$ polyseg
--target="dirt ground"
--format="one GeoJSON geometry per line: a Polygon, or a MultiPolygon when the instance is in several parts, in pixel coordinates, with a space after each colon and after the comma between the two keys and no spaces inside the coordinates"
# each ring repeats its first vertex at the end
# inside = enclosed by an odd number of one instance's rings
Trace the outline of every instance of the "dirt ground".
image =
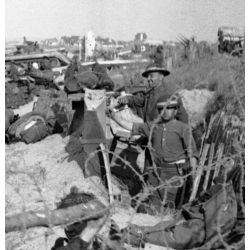
{"type": "MultiPolygon", "coordinates": [[[[87,179],[84,178],[82,171],[76,162],[68,162],[67,158],[68,154],[64,149],[69,139],[68,137],[63,138],[59,135],[52,135],[35,144],[27,145],[21,142],[11,145],[6,145],[5,151],[6,155],[6,176],[5,203],[6,215],[11,215],[20,212],[31,210],[43,210],[45,205],[50,209],[55,209],[58,201],[65,195],[69,193],[70,189],[74,185],[78,187],[80,191],[92,192],[105,204],[107,204],[107,193],[98,177],[91,177],[87,179]]],[[[39,249],[50,249],[57,237],[64,236],[63,228],[56,227],[50,236],[45,237],[45,234],[48,230],[44,228],[39,228],[29,229],[25,232],[13,232],[6,234],[6,249],[12,249],[12,246],[19,242],[21,245],[15,249],[28,249],[32,250],[39,249]],[[47,241],[47,247],[45,243],[45,238],[47,241]]],[[[117,208],[113,216],[113,218],[121,228],[125,227],[131,216],[133,211],[132,209],[125,209],[117,208]]],[[[132,221],[134,223],[142,223],[150,225],[159,222],[161,218],[157,218],[147,215],[137,214],[132,221]]]]}
{"type": "MultiPolygon", "coordinates": [[[[20,212],[32,210],[42,210],[46,207],[50,209],[56,209],[56,202],[69,193],[71,187],[75,185],[79,190],[94,193],[104,204],[108,204],[108,194],[98,177],[92,177],[85,179],[80,166],[78,165],[79,161],[69,160],[65,147],[69,141],[69,137],[63,137],[58,134],[54,134],[37,143],[28,145],[21,142],[10,145],[5,145],[5,167],[6,171],[5,188],[5,210],[6,216],[12,215],[20,212]]],[[[5,240],[6,249],[33,250],[51,249],[57,237],[65,237],[62,227],[56,227],[51,230],[44,228],[34,228],[19,232],[12,232],[5,235],[5,240]]],[[[183,90],[181,94],[184,100],[184,104],[189,111],[195,116],[202,118],[206,102],[212,98],[212,93],[206,90],[195,90],[192,92],[183,90]]],[[[111,216],[121,228],[125,227],[133,214],[133,209],[116,208],[115,213],[111,216]]],[[[152,225],[158,223],[162,218],[152,216],[143,214],[135,214],[132,218],[132,223],[143,225],[152,225]]],[[[34,101],[14,111],[20,115],[32,111],[34,101]]],[[[165,221],[170,219],[171,215],[164,217],[165,221]]],[[[80,153],[77,157],[82,157],[80,153]]],[[[106,232],[104,228],[103,232],[106,232]]]]}

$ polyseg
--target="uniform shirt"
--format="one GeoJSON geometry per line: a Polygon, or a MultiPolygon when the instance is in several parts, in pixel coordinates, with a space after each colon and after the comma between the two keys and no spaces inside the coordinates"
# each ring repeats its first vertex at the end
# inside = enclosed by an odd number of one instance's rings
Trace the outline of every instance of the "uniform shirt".
{"type": "MultiPolygon", "coordinates": [[[[199,155],[194,141],[192,136],[192,134],[190,138],[189,126],[179,121],[174,119],[166,123],[159,123],[154,127],[151,140],[153,149],[153,154],[155,162],[158,166],[162,163],[168,163],[173,162],[184,159],[188,159],[189,153],[191,157],[198,157],[199,155]],[[189,151],[187,150],[190,143],[191,138],[191,147],[189,151]]],[[[145,137],[149,137],[151,128],[155,122],[148,122],[144,123],[133,123],[132,135],[140,135],[145,137]]]]}
{"type": "MultiPolygon", "coordinates": [[[[137,115],[142,118],[145,122],[153,121],[155,119],[159,116],[159,113],[156,106],[158,102],[166,101],[170,96],[164,82],[157,88],[158,89],[152,88],[147,91],[143,92],[141,91],[130,97],[128,97],[128,106],[135,109],[137,111],[137,115]]],[[[188,115],[186,111],[180,98],[178,100],[179,108],[176,115],[176,119],[179,120],[184,123],[188,124],[188,115]]]]}

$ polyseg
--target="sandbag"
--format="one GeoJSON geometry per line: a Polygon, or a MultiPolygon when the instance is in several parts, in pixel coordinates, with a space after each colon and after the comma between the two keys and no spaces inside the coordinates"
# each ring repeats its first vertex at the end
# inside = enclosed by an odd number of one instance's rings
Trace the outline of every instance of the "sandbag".
{"type": "Polygon", "coordinates": [[[63,91],[58,91],[54,89],[49,89],[51,90],[41,90],[40,92],[40,96],[37,101],[35,108],[34,106],[34,111],[38,111],[43,113],[46,119],[53,118],[57,120],[61,127],[63,127],[65,133],[68,129],[68,122],[70,119],[72,108],[67,97],[67,94],[63,91]]]}
{"type": "Polygon", "coordinates": [[[106,69],[102,67],[99,63],[96,62],[92,67],[92,72],[97,76],[99,80],[101,79],[103,75],[107,75],[107,73],[106,69]]]}
{"type": "Polygon", "coordinates": [[[29,128],[28,129],[24,129],[21,133],[21,141],[22,141],[28,144],[30,143],[34,143],[41,140],[47,136],[48,134],[48,130],[46,126],[43,122],[39,121],[36,122],[36,123],[29,128]]]}
{"type": "Polygon", "coordinates": [[[69,76],[65,81],[65,85],[64,89],[66,93],[70,94],[79,93],[81,90],[81,88],[79,84],[78,85],[78,81],[75,76],[69,76]]]}
{"type": "Polygon", "coordinates": [[[98,84],[99,80],[98,78],[94,73],[90,72],[83,72],[76,74],[75,77],[77,80],[78,84],[82,87],[90,88],[91,89],[95,87],[98,84]]]}
{"type": "Polygon", "coordinates": [[[37,100],[36,104],[34,108],[34,111],[40,112],[44,114],[47,119],[52,100],[54,99],[58,101],[63,101],[67,102],[68,101],[67,94],[63,91],[58,91],[54,89],[49,89],[51,90],[40,90],[39,94],[39,98],[37,100]]]}
{"type": "Polygon", "coordinates": [[[12,83],[10,84],[5,84],[5,94],[11,95],[15,95],[19,93],[19,91],[18,84],[16,83],[12,83]]]}
{"type": "Polygon", "coordinates": [[[104,89],[108,91],[113,91],[114,87],[114,84],[110,77],[108,75],[106,69],[101,66],[100,64],[96,63],[95,63],[92,68],[93,73],[98,77],[99,81],[97,85],[96,89],[104,89]]]}
{"type": "Polygon", "coordinates": [[[106,74],[102,76],[98,83],[98,89],[105,89],[107,91],[113,91],[114,87],[114,84],[110,77],[106,74]]]}

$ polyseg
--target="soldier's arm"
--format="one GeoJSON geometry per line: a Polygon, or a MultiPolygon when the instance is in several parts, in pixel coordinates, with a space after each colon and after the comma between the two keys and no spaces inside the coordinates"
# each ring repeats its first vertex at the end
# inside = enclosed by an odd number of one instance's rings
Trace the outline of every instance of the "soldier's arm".
{"type": "Polygon", "coordinates": [[[123,96],[119,97],[118,103],[119,102],[121,104],[128,105],[130,107],[143,107],[144,105],[145,99],[145,95],[142,93],[140,92],[135,95],[131,96],[123,96]]]}
{"type": "Polygon", "coordinates": [[[136,107],[143,107],[145,102],[145,94],[142,92],[138,92],[137,94],[133,95],[131,99],[130,100],[130,104],[136,107]]]}

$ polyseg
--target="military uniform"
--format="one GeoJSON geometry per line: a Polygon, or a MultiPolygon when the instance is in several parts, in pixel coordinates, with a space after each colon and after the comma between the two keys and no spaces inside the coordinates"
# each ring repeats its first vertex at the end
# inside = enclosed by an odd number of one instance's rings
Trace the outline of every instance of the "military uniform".
{"type": "MultiPolygon", "coordinates": [[[[153,131],[151,140],[153,149],[153,158],[156,165],[159,176],[164,181],[169,179],[174,176],[184,176],[188,171],[189,166],[188,162],[189,158],[194,157],[198,158],[199,154],[192,136],[189,129],[189,126],[175,119],[165,123],[160,122],[156,125],[153,131]]],[[[182,205],[186,188],[185,182],[177,181],[171,184],[174,186],[168,189],[167,200],[172,202],[177,207],[182,205]],[[173,187],[182,185],[182,188],[173,187]]],[[[140,135],[145,137],[149,137],[151,128],[155,122],[147,122],[142,124],[138,123],[133,123],[132,135],[140,135]]],[[[151,198],[153,204],[160,207],[164,193],[164,189],[160,189],[153,194],[151,198]]],[[[161,184],[152,168],[148,172],[148,181],[152,186],[156,187],[161,184]]]]}

